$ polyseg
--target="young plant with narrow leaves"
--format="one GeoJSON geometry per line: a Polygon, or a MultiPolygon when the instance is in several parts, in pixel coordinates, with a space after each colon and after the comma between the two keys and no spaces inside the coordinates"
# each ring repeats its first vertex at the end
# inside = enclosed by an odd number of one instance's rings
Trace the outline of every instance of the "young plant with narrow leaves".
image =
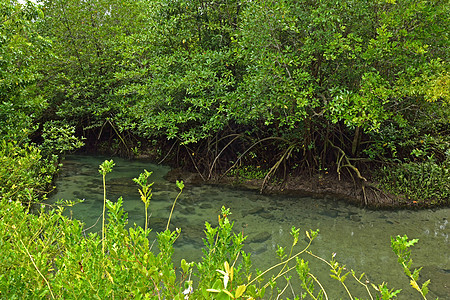
{"type": "Polygon", "coordinates": [[[103,182],[103,202],[102,223],[102,252],[104,255],[105,251],[105,220],[106,200],[106,174],[111,172],[114,165],[114,164],[113,160],[107,161],[109,160],[105,160],[99,167],[99,172],[102,176],[103,182]]]}
{"type": "Polygon", "coordinates": [[[152,190],[151,188],[154,183],[148,183],[148,179],[152,173],[144,169],[144,173],[141,173],[138,178],[133,178],[133,181],[139,185],[140,187],[139,192],[141,199],[145,206],[145,226],[144,228],[147,233],[148,227],[148,209],[152,195],[152,190]]]}

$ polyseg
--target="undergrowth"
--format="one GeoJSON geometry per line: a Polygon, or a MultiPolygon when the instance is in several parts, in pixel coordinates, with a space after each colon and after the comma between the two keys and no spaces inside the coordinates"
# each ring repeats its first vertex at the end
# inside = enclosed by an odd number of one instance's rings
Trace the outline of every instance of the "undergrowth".
{"type": "Polygon", "coordinates": [[[448,153],[446,160],[440,163],[430,158],[422,162],[414,162],[400,163],[394,166],[386,166],[379,170],[377,177],[381,187],[386,190],[403,197],[405,201],[421,204],[446,205],[450,205],[450,153],[448,153]]]}
{"type": "MultiPolygon", "coordinates": [[[[303,233],[293,226],[291,230],[292,242],[290,248],[278,246],[277,254],[281,262],[263,271],[255,271],[250,254],[241,249],[247,237],[234,231],[230,210],[223,206],[216,225],[205,222],[205,232],[203,256],[199,262],[189,262],[182,258],[179,268],[175,268],[172,256],[174,252],[174,243],[182,233],[182,228],[169,229],[170,216],[166,230],[157,233],[157,244],[149,239],[150,230],[135,225],[127,228],[127,214],[123,209],[122,197],[113,202],[105,198],[104,202],[107,213],[102,233],[86,233],[83,222],[63,216],[63,207],[59,206],[49,209],[43,203],[37,213],[33,213],[17,199],[2,197],[0,209],[0,250],[2,257],[0,264],[0,299],[55,298],[105,299],[109,298],[164,299],[285,299],[330,299],[320,280],[309,267],[307,257],[318,259],[330,267],[330,276],[339,281],[351,299],[358,299],[348,287],[348,280],[354,280],[365,288],[365,295],[358,296],[373,299],[395,299],[400,291],[388,288],[385,283],[379,284],[368,283],[353,270],[349,270],[333,258],[328,261],[314,254],[310,247],[319,232],[311,230],[303,233]],[[302,282],[300,288],[290,285],[294,275],[302,282]]],[[[417,283],[419,270],[411,270],[410,247],[418,241],[404,237],[392,238],[391,245],[413,286],[426,299],[428,282],[421,287],[417,283]]],[[[137,179],[140,188],[148,185],[146,181],[137,179]]],[[[181,192],[184,186],[180,181],[177,185],[181,192]]],[[[149,198],[143,199],[146,211],[149,198]]],[[[101,167],[100,172],[104,176],[107,172],[101,167]]],[[[140,176],[143,180],[149,171],[140,176]]],[[[112,168],[113,162],[109,160],[108,165],[112,168]]]]}

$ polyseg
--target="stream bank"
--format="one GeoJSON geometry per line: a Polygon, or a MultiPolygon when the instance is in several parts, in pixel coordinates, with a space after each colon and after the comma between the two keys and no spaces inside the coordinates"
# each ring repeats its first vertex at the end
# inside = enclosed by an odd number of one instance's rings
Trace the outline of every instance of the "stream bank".
{"type": "MultiPolygon", "coordinates": [[[[432,205],[424,204],[420,206],[413,202],[409,202],[404,200],[400,197],[379,189],[374,182],[368,182],[360,183],[344,178],[339,179],[337,175],[327,174],[318,174],[314,175],[306,174],[294,176],[288,176],[286,180],[279,182],[272,182],[266,185],[262,191],[263,179],[245,179],[228,176],[221,178],[223,179],[208,182],[208,184],[234,186],[245,189],[258,190],[266,194],[290,195],[291,196],[338,199],[359,206],[366,207],[372,209],[399,209],[408,208],[413,209],[434,207],[432,205]]],[[[166,179],[173,182],[176,180],[182,180],[190,184],[203,184],[205,183],[198,173],[186,171],[181,168],[174,168],[166,175],[166,179]]]]}
{"type": "MultiPolygon", "coordinates": [[[[286,175],[284,179],[276,179],[274,175],[267,181],[261,178],[254,179],[238,177],[228,173],[224,177],[219,171],[208,176],[200,174],[196,165],[190,165],[191,161],[185,157],[185,159],[180,159],[179,155],[174,153],[173,147],[161,140],[153,144],[143,143],[139,149],[135,147],[133,151],[125,147],[120,147],[120,143],[114,147],[98,147],[98,145],[91,145],[87,152],[91,154],[117,155],[135,159],[142,159],[160,164],[161,163],[171,166],[172,170],[166,175],[169,181],[181,180],[191,184],[207,184],[233,186],[246,189],[258,190],[262,193],[280,195],[305,196],[323,198],[331,198],[347,202],[357,206],[365,207],[371,209],[421,209],[445,207],[450,207],[450,201],[438,203],[431,200],[415,199],[409,199],[403,195],[396,195],[381,187],[373,178],[375,166],[369,164],[360,166],[365,177],[358,178],[355,174],[344,172],[339,176],[335,171],[321,172],[313,169],[293,172],[294,175],[286,175]],[[212,177],[206,181],[206,177],[212,177]]],[[[331,165],[329,170],[334,170],[331,165]]]]}

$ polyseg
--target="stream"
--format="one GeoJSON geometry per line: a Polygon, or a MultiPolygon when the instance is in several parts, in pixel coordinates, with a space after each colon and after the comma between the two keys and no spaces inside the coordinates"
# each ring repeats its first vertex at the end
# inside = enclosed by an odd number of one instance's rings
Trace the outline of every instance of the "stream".
{"type": "MultiPolygon", "coordinates": [[[[421,299],[420,294],[412,289],[390,246],[390,237],[405,234],[411,239],[416,238],[420,240],[412,249],[413,267],[422,267],[420,282],[431,278],[429,299],[450,299],[450,265],[449,242],[450,226],[448,222],[450,208],[431,209],[415,211],[409,210],[368,210],[334,199],[287,196],[262,195],[255,191],[206,184],[202,185],[187,185],[176,204],[171,223],[182,230],[180,238],[175,243],[174,264],[184,257],[188,261],[200,261],[202,252],[205,220],[215,226],[222,206],[230,207],[232,214],[229,219],[235,222],[234,228],[248,236],[243,250],[252,253],[253,266],[263,270],[278,262],[275,252],[278,244],[289,249],[292,242],[290,231],[292,226],[301,229],[300,242],[295,249],[299,251],[307,244],[304,240],[306,230],[319,229],[320,233],[310,248],[315,254],[327,260],[335,253],[338,261],[359,274],[365,272],[368,281],[378,284],[386,281],[389,288],[402,289],[398,299],[421,299]]],[[[113,157],[115,164],[112,173],[107,174],[107,198],[114,201],[122,195],[130,226],[135,224],[143,226],[145,217],[144,206],[137,191],[138,187],[132,180],[145,169],[153,172],[149,181],[154,181],[152,198],[149,208],[149,227],[153,228],[153,232],[164,230],[174,200],[179,191],[175,183],[166,181],[163,177],[171,168],[140,160],[128,160],[113,157]]],[[[93,232],[101,230],[101,217],[103,201],[102,178],[98,171],[99,164],[110,157],[74,155],[65,157],[56,185],[56,191],[47,201],[84,199],[83,203],[67,208],[66,213],[84,222],[86,228],[93,232]]],[[[349,299],[345,291],[335,280],[330,280],[329,269],[325,264],[306,254],[303,258],[310,261],[311,272],[324,284],[330,299],[349,299]]],[[[369,298],[349,275],[346,282],[357,297],[369,298]]],[[[293,298],[292,294],[285,293],[282,298],[293,298]]],[[[293,289],[299,291],[301,287],[297,286],[293,289]]]]}

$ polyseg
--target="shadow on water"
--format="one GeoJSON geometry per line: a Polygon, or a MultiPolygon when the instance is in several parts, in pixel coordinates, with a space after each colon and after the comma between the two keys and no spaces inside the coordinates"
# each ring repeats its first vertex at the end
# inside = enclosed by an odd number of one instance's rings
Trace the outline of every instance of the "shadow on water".
{"type": "MultiPolygon", "coordinates": [[[[253,265],[261,270],[278,262],[275,253],[277,245],[291,247],[290,227],[294,226],[302,231],[320,229],[320,233],[311,249],[314,253],[329,260],[333,252],[337,253],[337,261],[360,273],[365,272],[369,280],[375,283],[388,282],[388,287],[403,289],[399,299],[415,299],[418,295],[409,285],[390,247],[390,236],[407,234],[409,238],[418,238],[419,242],[413,249],[414,267],[424,266],[421,273],[422,281],[431,278],[430,298],[450,299],[450,284],[449,227],[448,220],[450,208],[416,211],[376,211],[359,208],[343,202],[305,197],[261,195],[256,192],[208,185],[196,186],[187,185],[176,205],[171,224],[183,230],[175,245],[174,262],[182,259],[200,261],[204,226],[205,220],[216,225],[221,206],[229,207],[232,212],[230,219],[235,222],[234,228],[248,236],[243,250],[252,253],[253,265]]],[[[176,185],[163,179],[169,168],[165,166],[156,165],[143,161],[130,161],[114,157],[115,167],[107,176],[107,198],[113,200],[123,195],[124,209],[128,212],[129,224],[144,225],[144,208],[132,178],[136,177],[145,169],[152,171],[153,195],[149,209],[151,214],[149,225],[156,232],[165,229],[171,206],[178,192],[176,185]]],[[[81,220],[93,231],[100,231],[101,221],[95,224],[102,212],[103,193],[101,176],[97,167],[107,158],[95,156],[68,156],[57,181],[57,191],[49,201],[85,199],[84,203],[72,207],[68,213],[81,220]]],[[[333,291],[336,283],[329,281],[329,269],[322,263],[317,263],[313,257],[304,257],[309,260],[313,272],[333,291]]],[[[333,298],[347,297],[343,290],[334,294],[333,298]]],[[[307,243],[298,245],[298,250],[307,243]]]]}

